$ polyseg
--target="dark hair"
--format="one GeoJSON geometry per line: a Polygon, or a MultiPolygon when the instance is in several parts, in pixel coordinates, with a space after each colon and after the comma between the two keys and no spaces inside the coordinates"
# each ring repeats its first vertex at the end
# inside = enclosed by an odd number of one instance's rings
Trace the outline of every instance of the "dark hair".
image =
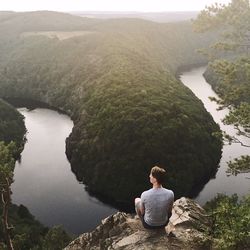
{"type": "Polygon", "coordinates": [[[157,166],[154,166],[151,170],[151,175],[157,180],[158,184],[161,184],[159,185],[163,184],[165,178],[166,172],[164,169],[157,166]]]}

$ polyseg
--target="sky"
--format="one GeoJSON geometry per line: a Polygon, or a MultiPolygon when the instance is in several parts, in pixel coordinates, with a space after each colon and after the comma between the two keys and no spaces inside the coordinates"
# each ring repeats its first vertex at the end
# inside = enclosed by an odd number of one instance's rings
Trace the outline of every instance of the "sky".
{"type": "Polygon", "coordinates": [[[175,11],[185,11],[202,10],[206,5],[210,5],[215,2],[226,4],[231,0],[0,0],[0,10],[27,11],[43,10],[64,11],[129,11],[152,12],[175,11]]]}

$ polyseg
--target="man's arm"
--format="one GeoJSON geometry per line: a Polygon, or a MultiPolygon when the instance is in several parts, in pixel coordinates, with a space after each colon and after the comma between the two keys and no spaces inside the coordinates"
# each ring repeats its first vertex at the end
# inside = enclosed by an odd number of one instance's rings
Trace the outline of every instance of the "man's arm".
{"type": "Polygon", "coordinates": [[[140,211],[142,216],[143,214],[144,216],[145,211],[145,207],[143,203],[141,201],[140,211]]]}
{"type": "Polygon", "coordinates": [[[140,205],[141,203],[140,209],[141,215],[144,215],[145,211],[145,204],[144,206],[145,202],[145,192],[143,192],[141,196],[141,201],[140,205]]]}

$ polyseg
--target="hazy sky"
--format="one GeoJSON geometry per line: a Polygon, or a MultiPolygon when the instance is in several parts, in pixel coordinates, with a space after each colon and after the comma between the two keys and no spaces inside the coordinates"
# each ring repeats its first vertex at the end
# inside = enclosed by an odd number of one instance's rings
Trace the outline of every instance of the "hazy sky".
{"type": "Polygon", "coordinates": [[[71,11],[81,11],[79,10],[91,11],[147,11],[151,12],[156,11],[174,11],[181,10],[179,11],[199,10],[203,9],[205,6],[215,2],[222,3],[227,3],[231,0],[0,0],[0,10],[28,11],[39,10],[71,11]]]}

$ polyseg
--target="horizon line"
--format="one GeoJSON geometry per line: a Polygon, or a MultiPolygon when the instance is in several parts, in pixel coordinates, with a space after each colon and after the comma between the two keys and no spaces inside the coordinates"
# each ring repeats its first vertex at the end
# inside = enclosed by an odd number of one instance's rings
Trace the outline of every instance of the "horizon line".
{"type": "Polygon", "coordinates": [[[47,9],[35,10],[1,10],[0,8],[0,12],[32,12],[45,11],[70,13],[73,12],[92,12],[105,13],[161,13],[178,12],[199,12],[202,10],[170,10],[152,11],[145,11],[127,10],[51,10],[47,9]]]}

